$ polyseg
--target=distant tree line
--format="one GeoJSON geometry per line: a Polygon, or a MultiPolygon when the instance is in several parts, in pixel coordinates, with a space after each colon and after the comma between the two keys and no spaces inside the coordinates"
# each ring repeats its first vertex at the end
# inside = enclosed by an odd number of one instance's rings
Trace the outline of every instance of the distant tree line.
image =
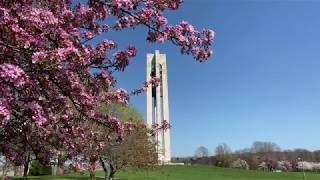
{"type": "Polygon", "coordinates": [[[231,149],[227,144],[219,144],[214,150],[213,155],[209,156],[209,151],[206,147],[202,146],[196,149],[194,157],[185,157],[181,158],[177,157],[172,159],[173,162],[189,164],[199,164],[212,165],[222,167],[226,167],[248,169],[258,169],[266,171],[282,170],[283,171],[294,171],[311,170],[320,171],[320,150],[316,151],[310,151],[305,149],[283,150],[276,143],[270,142],[264,142],[258,141],[253,143],[251,147],[239,150],[233,151],[231,149]]]}

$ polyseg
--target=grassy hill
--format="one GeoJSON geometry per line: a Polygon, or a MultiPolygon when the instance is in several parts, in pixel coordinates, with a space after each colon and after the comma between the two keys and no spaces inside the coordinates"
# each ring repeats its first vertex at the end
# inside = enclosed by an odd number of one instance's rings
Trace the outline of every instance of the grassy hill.
{"type": "MultiPolygon", "coordinates": [[[[149,172],[141,170],[136,170],[132,169],[120,172],[117,177],[121,180],[303,180],[303,174],[294,172],[284,173],[286,172],[280,173],[272,172],[250,171],[240,170],[220,168],[215,167],[211,166],[164,166],[159,169],[154,171],[149,172]]],[[[45,176],[39,177],[31,177],[30,180],[65,180],[88,179],[87,176],[82,176],[78,174],[71,174],[71,175],[60,177],[45,176]]],[[[306,180],[320,180],[320,174],[306,173],[306,180]]],[[[96,179],[102,179],[103,175],[104,175],[102,171],[97,172],[97,177],[102,177],[96,179]]]]}
{"type": "MultiPolygon", "coordinates": [[[[157,171],[147,173],[147,172],[140,171],[136,172],[132,171],[122,172],[119,177],[122,179],[139,180],[150,180],[148,179],[157,180],[299,180],[303,179],[303,173],[282,173],[268,172],[254,171],[250,171],[231,169],[220,168],[209,166],[165,166],[157,171]]],[[[307,173],[306,179],[311,180],[320,180],[320,174],[315,174],[307,173]]]]}

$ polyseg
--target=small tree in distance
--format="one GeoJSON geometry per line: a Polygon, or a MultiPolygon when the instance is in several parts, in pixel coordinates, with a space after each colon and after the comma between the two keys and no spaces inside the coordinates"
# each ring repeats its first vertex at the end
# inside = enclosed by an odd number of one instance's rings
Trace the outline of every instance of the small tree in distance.
{"type": "Polygon", "coordinates": [[[207,148],[203,146],[201,146],[197,148],[195,152],[195,157],[200,157],[198,158],[204,157],[208,157],[209,156],[209,152],[207,148]]]}
{"type": "Polygon", "coordinates": [[[281,151],[281,149],[276,143],[270,142],[257,141],[253,143],[251,148],[251,152],[254,153],[268,153],[277,152],[281,151]]]}

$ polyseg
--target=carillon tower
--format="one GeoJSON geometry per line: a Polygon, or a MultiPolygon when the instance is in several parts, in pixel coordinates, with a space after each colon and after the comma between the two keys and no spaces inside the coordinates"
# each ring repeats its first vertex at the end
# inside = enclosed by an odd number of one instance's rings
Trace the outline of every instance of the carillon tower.
{"type": "MultiPolygon", "coordinates": [[[[147,125],[151,128],[153,124],[157,124],[161,125],[165,121],[170,124],[169,114],[168,93],[167,71],[166,58],[166,54],[160,54],[157,49],[154,54],[147,54],[147,83],[152,77],[156,77],[160,79],[160,84],[156,87],[149,86],[147,90],[147,125]]],[[[171,156],[170,133],[170,129],[169,129],[159,131],[155,136],[155,139],[158,143],[157,150],[159,155],[159,159],[161,163],[169,163],[171,160],[171,156]]]]}

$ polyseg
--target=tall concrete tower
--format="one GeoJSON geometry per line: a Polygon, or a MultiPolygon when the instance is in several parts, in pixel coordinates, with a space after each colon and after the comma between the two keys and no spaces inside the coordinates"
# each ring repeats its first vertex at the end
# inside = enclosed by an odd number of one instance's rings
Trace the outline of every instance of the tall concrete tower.
{"type": "MultiPolygon", "coordinates": [[[[152,77],[156,77],[160,79],[160,85],[156,87],[149,86],[147,90],[147,125],[151,128],[153,124],[163,124],[164,120],[170,123],[169,115],[168,92],[167,71],[166,58],[166,54],[160,54],[157,49],[154,54],[147,54],[147,83],[152,77]]],[[[155,139],[158,143],[157,150],[159,155],[159,159],[161,163],[169,163],[171,160],[171,156],[170,133],[170,129],[169,129],[159,131],[155,136],[155,139]]]]}

